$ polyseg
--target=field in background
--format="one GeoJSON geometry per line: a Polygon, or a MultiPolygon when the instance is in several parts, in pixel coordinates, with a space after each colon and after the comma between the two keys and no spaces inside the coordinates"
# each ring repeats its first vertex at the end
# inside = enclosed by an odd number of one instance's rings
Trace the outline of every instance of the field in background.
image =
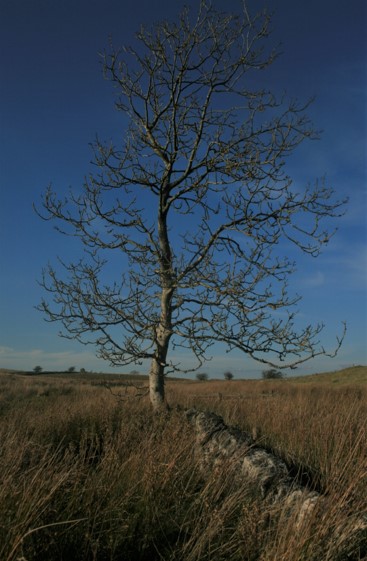
{"type": "MultiPolygon", "coordinates": [[[[337,561],[336,546],[329,538],[337,526],[352,522],[367,509],[367,367],[355,367],[347,371],[279,381],[244,380],[196,382],[167,380],[167,396],[173,410],[170,415],[153,415],[145,394],[146,378],[69,374],[26,375],[0,372],[0,559],[6,561],[76,560],[81,561],[216,561],[220,560],[247,561],[337,561]],[[202,473],[194,452],[192,428],[185,422],[181,409],[193,407],[218,412],[229,423],[252,433],[258,444],[274,451],[286,460],[293,474],[327,495],[327,508],[314,515],[300,533],[295,531],[294,523],[279,512],[269,521],[269,509],[246,483],[239,487],[228,469],[222,473],[202,473]]],[[[347,559],[366,559],[367,547],[365,552],[355,552],[347,559]]]]}
{"type": "Polygon", "coordinates": [[[367,384],[367,366],[353,366],[342,370],[334,371],[320,374],[316,374],[292,378],[290,379],[297,382],[306,383],[322,382],[336,384],[367,384]]]}

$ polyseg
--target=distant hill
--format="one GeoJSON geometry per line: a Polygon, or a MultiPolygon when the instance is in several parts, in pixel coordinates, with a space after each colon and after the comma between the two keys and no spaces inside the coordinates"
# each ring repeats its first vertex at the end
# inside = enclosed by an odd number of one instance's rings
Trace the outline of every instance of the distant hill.
{"type": "MultiPolygon", "coordinates": [[[[71,373],[67,372],[43,371],[37,375],[32,372],[20,371],[2,368],[0,368],[0,374],[8,374],[25,375],[35,377],[41,376],[50,378],[55,377],[66,377],[70,379],[83,380],[89,380],[95,383],[99,382],[102,384],[111,383],[132,382],[143,383],[148,381],[148,376],[145,374],[129,373],[121,373],[117,374],[107,373],[93,373],[87,372],[83,374],[76,372],[71,373]]],[[[367,384],[367,366],[358,365],[340,370],[323,373],[309,374],[310,375],[286,377],[285,380],[294,383],[330,383],[338,385],[357,384],[367,384]]],[[[191,378],[183,378],[167,377],[166,381],[185,383],[195,383],[198,381],[191,378]]],[[[237,382],[253,380],[238,379],[231,382],[232,384],[237,382]]],[[[208,379],[210,383],[218,382],[218,379],[208,379]]]]}
{"type": "Polygon", "coordinates": [[[329,372],[289,378],[289,381],[304,383],[330,383],[342,385],[345,384],[367,384],[367,366],[358,365],[340,370],[329,372]]]}

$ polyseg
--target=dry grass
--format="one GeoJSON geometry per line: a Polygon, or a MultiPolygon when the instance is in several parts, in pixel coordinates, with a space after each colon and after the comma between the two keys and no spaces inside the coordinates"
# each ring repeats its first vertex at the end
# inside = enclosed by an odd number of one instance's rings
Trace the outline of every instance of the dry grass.
{"type": "Polygon", "coordinates": [[[311,384],[317,383],[321,383],[343,385],[354,385],[358,384],[367,385],[367,366],[356,365],[356,366],[349,367],[342,370],[304,376],[300,376],[293,379],[296,382],[311,384]]]}
{"type": "MultiPolygon", "coordinates": [[[[263,504],[246,483],[238,487],[228,465],[222,474],[202,474],[193,449],[193,434],[178,410],[163,416],[153,415],[145,398],[120,399],[98,384],[96,377],[24,376],[1,373],[0,381],[0,559],[4,561],[74,561],[148,561],[161,560],[184,561],[279,561],[339,561],[336,541],[330,536],[342,535],[345,527],[366,511],[367,495],[367,392],[363,385],[353,386],[318,383],[303,385],[290,382],[253,381],[190,383],[169,382],[167,389],[170,402],[181,407],[195,406],[222,414],[226,422],[252,432],[260,443],[280,454],[298,476],[326,493],[325,503],[299,532],[295,532],[294,522],[286,518],[281,510],[269,519],[269,505],[263,504]]],[[[116,385],[117,380],[110,377],[113,392],[123,397],[136,393],[135,389],[116,385]]],[[[344,557],[345,561],[365,559],[367,546],[365,552],[361,549],[344,557]]]]}

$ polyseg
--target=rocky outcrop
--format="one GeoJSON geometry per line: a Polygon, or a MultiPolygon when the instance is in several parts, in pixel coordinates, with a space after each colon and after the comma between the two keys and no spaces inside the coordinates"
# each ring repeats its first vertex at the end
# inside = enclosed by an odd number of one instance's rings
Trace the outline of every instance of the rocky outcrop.
{"type": "MultiPolygon", "coordinates": [[[[292,477],[285,462],[275,455],[257,444],[250,435],[237,429],[226,426],[221,417],[215,414],[191,409],[186,412],[187,418],[194,427],[196,436],[196,449],[204,472],[212,471],[229,461],[234,475],[250,483],[258,494],[260,500],[264,500],[275,506],[279,505],[285,515],[293,516],[295,530],[300,530],[303,524],[307,521],[317,505],[321,510],[326,499],[322,494],[301,484],[292,477]]],[[[348,523],[342,528],[337,528],[332,540],[338,542],[337,551],[335,559],[344,560],[361,559],[360,553],[366,549],[367,555],[367,516],[359,516],[352,524],[348,523]]]]}
{"type": "Polygon", "coordinates": [[[261,498],[273,503],[283,501],[286,509],[297,514],[297,525],[300,525],[321,498],[319,493],[302,486],[295,481],[290,475],[287,466],[284,461],[262,447],[256,446],[251,436],[237,429],[226,426],[222,418],[215,414],[191,409],[186,414],[188,419],[195,428],[196,438],[196,444],[204,470],[214,469],[222,464],[226,459],[231,461],[231,466],[238,477],[244,478],[251,483],[261,498]]]}

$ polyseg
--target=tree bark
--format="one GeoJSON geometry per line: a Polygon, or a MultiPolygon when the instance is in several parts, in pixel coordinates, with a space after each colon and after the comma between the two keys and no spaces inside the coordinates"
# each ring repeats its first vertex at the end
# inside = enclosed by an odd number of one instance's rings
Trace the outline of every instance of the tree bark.
{"type": "MultiPolygon", "coordinates": [[[[165,325],[159,324],[156,334],[156,352],[151,364],[149,379],[149,383],[150,399],[153,409],[157,411],[168,408],[165,399],[165,381],[164,376],[166,364],[166,360],[168,352],[169,342],[171,335],[170,323],[171,311],[168,307],[168,316],[166,313],[162,313],[161,320],[165,319],[165,325]]],[[[162,311],[163,312],[167,311],[165,305],[162,311]]],[[[163,290],[162,300],[165,292],[163,290]]]]}
{"type": "Polygon", "coordinates": [[[153,408],[156,411],[164,410],[167,406],[165,399],[164,378],[164,365],[160,364],[156,358],[153,358],[152,361],[149,376],[149,385],[150,401],[153,408]]]}
{"type": "Polygon", "coordinates": [[[155,331],[155,355],[152,360],[149,378],[150,400],[154,410],[162,410],[168,408],[165,399],[165,381],[164,376],[170,339],[172,335],[172,300],[175,288],[172,273],[172,255],[167,225],[167,203],[168,191],[162,188],[158,213],[158,235],[160,251],[160,281],[161,287],[160,310],[160,319],[155,331]]]}
{"type": "Polygon", "coordinates": [[[173,288],[163,288],[161,298],[161,314],[160,321],[155,334],[156,350],[155,355],[152,360],[149,377],[150,400],[154,410],[159,410],[166,409],[167,405],[165,399],[165,381],[164,377],[169,344],[172,333],[172,326],[171,322],[172,314],[172,302],[173,288]]]}

